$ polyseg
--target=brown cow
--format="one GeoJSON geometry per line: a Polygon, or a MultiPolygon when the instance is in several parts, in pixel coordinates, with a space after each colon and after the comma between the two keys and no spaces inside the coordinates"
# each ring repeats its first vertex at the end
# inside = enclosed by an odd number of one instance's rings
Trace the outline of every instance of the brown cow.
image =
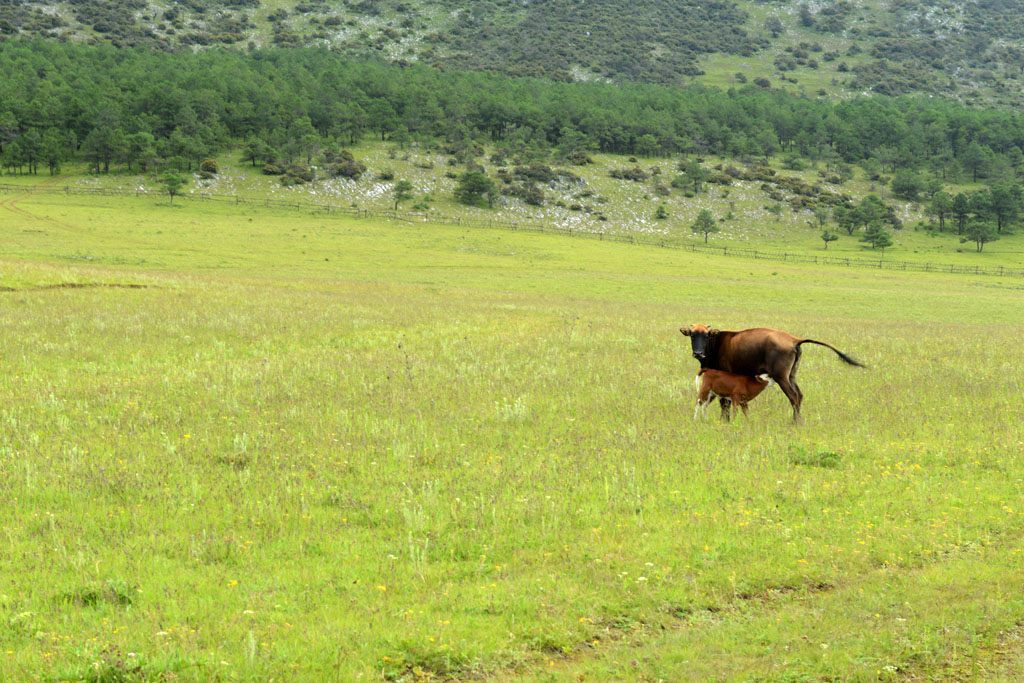
{"type": "Polygon", "coordinates": [[[774,382],[767,374],[762,374],[755,377],[750,377],[702,367],[697,376],[699,384],[698,395],[694,415],[695,421],[701,413],[706,416],[708,406],[716,396],[730,399],[732,406],[732,416],[735,417],[738,407],[742,408],[744,415],[748,415],[748,409],[747,404],[774,382]]]}
{"type": "MultiPolygon", "coordinates": [[[[860,368],[865,366],[827,343],[805,338],[798,338],[784,331],[768,328],[756,328],[738,331],[722,331],[699,325],[679,329],[683,335],[690,337],[693,356],[699,360],[702,368],[715,369],[751,377],[765,373],[777,383],[792,404],[794,421],[800,421],[800,411],[803,395],[795,380],[801,354],[801,344],[808,343],[822,345],[832,350],[846,363],[860,368]]],[[[721,399],[723,418],[728,419],[726,400],[721,399]]]]}

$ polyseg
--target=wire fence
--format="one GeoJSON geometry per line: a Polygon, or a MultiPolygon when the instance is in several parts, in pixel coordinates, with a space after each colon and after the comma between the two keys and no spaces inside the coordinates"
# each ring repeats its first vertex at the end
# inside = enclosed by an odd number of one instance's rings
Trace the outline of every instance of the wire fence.
{"type": "MultiPolygon", "coordinates": [[[[553,234],[615,242],[659,247],[690,252],[788,263],[863,268],[879,270],[1019,277],[1024,277],[1024,268],[887,260],[883,258],[872,259],[835,256],[798,254],[781,251],[754,249],[681,242],[642,235],[626,234],[514,221],[446,216],[442,214],[363,209],[309,201],[198,193],[176,195],[177,198],[203,202],[218,202],[238,205],[299,210],[360,218],[416,223],[425,223],[553,234]]],[[[47,185],[28,186],[0,183],[0,193],[40,193],[64,195],[129,196],[142,197],[166,194],[139,188],[134,190],[47,185]]]]}

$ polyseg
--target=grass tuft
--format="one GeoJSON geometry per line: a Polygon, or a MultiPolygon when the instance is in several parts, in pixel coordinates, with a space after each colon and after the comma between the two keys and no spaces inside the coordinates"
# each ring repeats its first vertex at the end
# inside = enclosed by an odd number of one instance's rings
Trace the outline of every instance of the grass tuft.
{"type": "Polygon", "coordinates": [[[57,596],[59,601],[76,605],[82,607],[96,607],[104,603],[116,606],[128,606],[133,604],[138,588],[123,579],[117,579],[108,579],[100,583],[91,584],[66,591],[57,596]]]}
{"type": "Polygon", "coordinates": [[[792,464],[799,466],[813,467],[829,469],[839,469],[842,465],[843,456],[841,453],[824,449],[812,449],[799,445],[791,445],[789,459],[792,464]]]}

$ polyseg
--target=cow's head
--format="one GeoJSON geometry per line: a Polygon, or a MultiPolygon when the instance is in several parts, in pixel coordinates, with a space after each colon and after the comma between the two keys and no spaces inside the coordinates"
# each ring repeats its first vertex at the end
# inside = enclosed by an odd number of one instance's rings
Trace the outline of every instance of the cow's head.
{"type": "Polygon", "coordinates": [[[703,360],[708,350],[708,345],[710,338],[718,334],[719,330],[708,327],[704,325],[698,324],[687,328],[681,328],[680,331],[684,336],[690,337],[693,357],[699,360],[703,360]]]}

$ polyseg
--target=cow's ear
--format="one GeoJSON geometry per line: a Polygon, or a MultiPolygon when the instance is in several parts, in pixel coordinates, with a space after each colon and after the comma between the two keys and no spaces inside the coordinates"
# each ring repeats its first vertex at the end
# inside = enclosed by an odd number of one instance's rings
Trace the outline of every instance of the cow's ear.
{"type": "Polygon", "coordinates": [[[710,328],[709,331],[709,335],[712,336],[719,334],[719,330],[714,328],[710,328]]]}
{"type": "Polygon", "coordinates": [[[690,336],[691,332],[691,328],[680,328],[680,332],[685,336],[690,336]]]}

